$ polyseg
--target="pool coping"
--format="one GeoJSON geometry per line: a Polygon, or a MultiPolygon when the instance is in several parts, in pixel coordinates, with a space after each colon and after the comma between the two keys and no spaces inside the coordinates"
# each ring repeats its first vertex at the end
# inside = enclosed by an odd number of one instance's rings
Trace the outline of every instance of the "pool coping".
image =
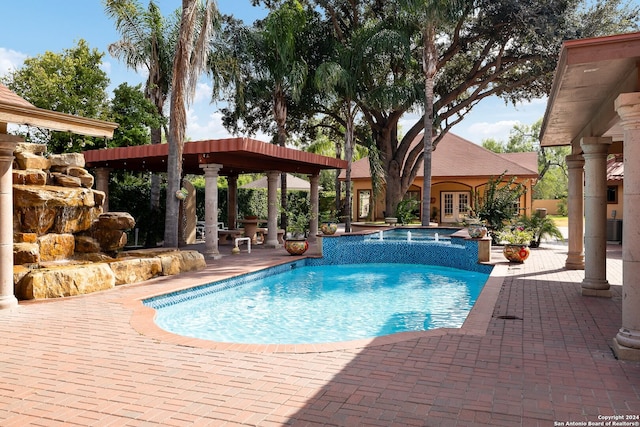
{"type": "MultiPolygon", "coordinates": [[[[230,274],[226,277],[218,277],[207,282],[176,286],[142,296],[123,299],[121,303],[132,310],[130,325],[141,334],[164,343],[182,346],[208,349],[220,351],[232,351],[252,353],[318,353],[345,350],[353,350],[366,347],[389,345],[418,338],[440,336],[448,334],[473,335],[485,335],[492,317],[494,308],[507,272],[508,264],[504,263],[496,263],[487,281],[463,325],[459,328],[442,328],[426,331],[400,333],[378,337],[342,342],[306,344],[248,344],[220,342],[184,336],[172,333],[162,329],[154,322],[156,310],[145,305],[142,301],[161,295],[191,288],[215,281],[233,277],[240,274],[230,274]]],[[[272,266],[286,263],[274,263],[272,266]]]]}

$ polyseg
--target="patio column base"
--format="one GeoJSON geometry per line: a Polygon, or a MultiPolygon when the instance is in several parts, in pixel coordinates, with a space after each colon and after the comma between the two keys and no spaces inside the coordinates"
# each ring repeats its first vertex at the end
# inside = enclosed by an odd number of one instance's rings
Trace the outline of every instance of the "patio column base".
{"type": "Polygon", "coordinates": [[[584,270],[585,268],[584,259],[584,255],[582,254],[574,255],[572,254],[568,254],[568,257],[565,264],[565,268],[569,270],[584,270]]]}
{"type": "Polygon", "coordinates": [[[584,279],[582,283],[582,296],[593,296],[598,297],[611,298],[612,294],[611,293],[609,284],[607,280],[602,280],[584,279]]]}
{"type": "Polygon", "coordinates": [[[640,361],[640,334],[632,331],[621,329],[616,337],[613,338],[613,350],[617,358],[621,360],[640,361]]]}

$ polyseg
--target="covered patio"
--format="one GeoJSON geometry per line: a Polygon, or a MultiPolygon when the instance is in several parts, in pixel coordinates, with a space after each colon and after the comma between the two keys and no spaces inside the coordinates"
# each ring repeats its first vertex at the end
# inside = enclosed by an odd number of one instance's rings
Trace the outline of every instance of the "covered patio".
{"type": "Polygon", "coordinates": [[[622,325],[613,339],[613,347],[618,359],[640,360],[640,280],[640,244],[637,238],[640,233],[640,111],[640,32],[588,39],[567,41],[563,44],[552,90],[543,122],[540,138],[542,147],[571,146],[571,153],[567,158],[569,175],[568,211],[569,219],[569,245],[565,268],[585,271],[581,286],[581,295],[608,298],[612,296],[607,273],[607,157],[612,154],[624,154],[624,186],[622,219],[624,223],[622,234],[623,276],[622,325]]]}
{"type": "MultiPolygon", "coordinates": [[[[220,258],[218,243],[218,203],[217,182],[219,176],[227,176],[229,186],[228,215],[230,225],[237,223],[237,180],[239,175],[247,173],[261,173],[266,172],[268,184],[268,207],[267,230],[277,230],[277,194],[279,177],[282,172],[308,175],[310,180],[310,200],[312,217],[310,227],[310,240],[314,240],[318,230],[319,172],[324,169],[345,169],[347,161],[279,146],[248,138],[231,138],[227,139],[185,142],[183,154],[183,174],[205,174],[205,256],[212,258],[220,258]]],[[[109,171],[115,169],[161,173],[167,170],[168,144],[160,144],[85,151],[84,154],[87,167],[96,168],[96,188],[108,194],[109,171]]],[[[276,232],[268,232],[265,243],[266,247],[274,248],[279,246],[276,232]]]]}

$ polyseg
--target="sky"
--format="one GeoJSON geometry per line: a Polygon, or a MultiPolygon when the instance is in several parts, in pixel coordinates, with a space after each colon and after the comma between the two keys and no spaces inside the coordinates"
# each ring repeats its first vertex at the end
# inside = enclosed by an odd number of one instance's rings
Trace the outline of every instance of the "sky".
{"type": "MultiPolygon", "coordinates": [[[[123,82],[133,85],[145,82],[146,76],[128,68],[116,58],[110,56],[107,49],[108,45],[120,39],[120,34],[116,31],[114,23],[104,12],[102,0],[23,0],[10,2],[3,9],[3,27],[0,33],[0,76],[20,67],[26,58],[43,54],[48,51],[60,54],[63,50],[75,47],[80,39],[85,39],[90,47],[105,53],[102,66],[111,81],[109,93],[123,82]]],[[[495,96],[481,101],[463,121],[452,128],[453,133],[478,144],[488,138],[506,141],[510,131],[517,124],[531,125],[543,116],[546,108],[547,99],[540,99],[515,106],[505,105],[504,101],[495,96]]],[[[195,98],[188,112],[187,137],[191,140],[216,139],[230,136],[221,123],[220,104],[211,103],[211,84],[206,77],[200,79],[195,98]]],[[[267,15],[265,9],[251,6],[251,0],[218,0],[218,7],[222,13],[231,14],[249,24],[267,15]]],[[[181,6],[181,0],[156,0],[164,16],[181,6]]],[[[408,129],[416,122],[418,116],[406,116],[400,122],[401,128],[408,129]]],[[[268,141],[267,135],[245,135],[268,141]]],[[[148,5],[147,0],[139,0],[142,5],[148,5]]]]}

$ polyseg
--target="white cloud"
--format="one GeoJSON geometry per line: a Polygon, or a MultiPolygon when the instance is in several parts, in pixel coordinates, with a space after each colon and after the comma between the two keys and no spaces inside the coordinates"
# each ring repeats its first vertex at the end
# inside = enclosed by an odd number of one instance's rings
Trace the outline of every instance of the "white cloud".
{"type": "Polygon", "coordinates": [[[0,47],[0,76],[3,76],[19,68],[24,64],[24,60],[28,58],[28,55],[17,51],[0,47]]]}
{"type": "Polygon", "coordinates": [[[247,137],[264,141],[269,141],[270,137],[264,134],[260,133],[256,135],[233,135],[226,130],[222,123],[222,114],[218,111],[206,114],[213,108],[210,104],[203,108],[190,108],[187,112],[187,122],[188,124],[186,133],[188,138],[193,141],[215,139],[219,139],[239,137],[247,137]],[[205,118],[201,119],[199,114],[204,112],[205,118]]]}
{"type": "Polygon", "coordinates": [[[195,95],[193,101],[194,104],[204,101],[209,103],[212,97],[212,87],[205,83],[199,82],[196,87],[195,95]]]}
{"type": "Polygon", "coordinates": [[[491,123],[489,122],[476,122],[468,125],[466,133],[473,136],[472,142],[480,143],[482,140],[490,138],[498,140],[507,140],[510,132],[515,125],[521,124],[520,120],[505,120],[491,123]]]}
{"type": "Polygon", "coordinates": [[[218,112],[211,113],[201,122],[199,117],[194,109],[189,109],[187,112],[187,121],[188,125],[187,130],[187,135],[189,139],[194,141],[201,140],[216,139],[227,138],[231,136],[223,126],[222,123],[222,115],[218,112]]]}

